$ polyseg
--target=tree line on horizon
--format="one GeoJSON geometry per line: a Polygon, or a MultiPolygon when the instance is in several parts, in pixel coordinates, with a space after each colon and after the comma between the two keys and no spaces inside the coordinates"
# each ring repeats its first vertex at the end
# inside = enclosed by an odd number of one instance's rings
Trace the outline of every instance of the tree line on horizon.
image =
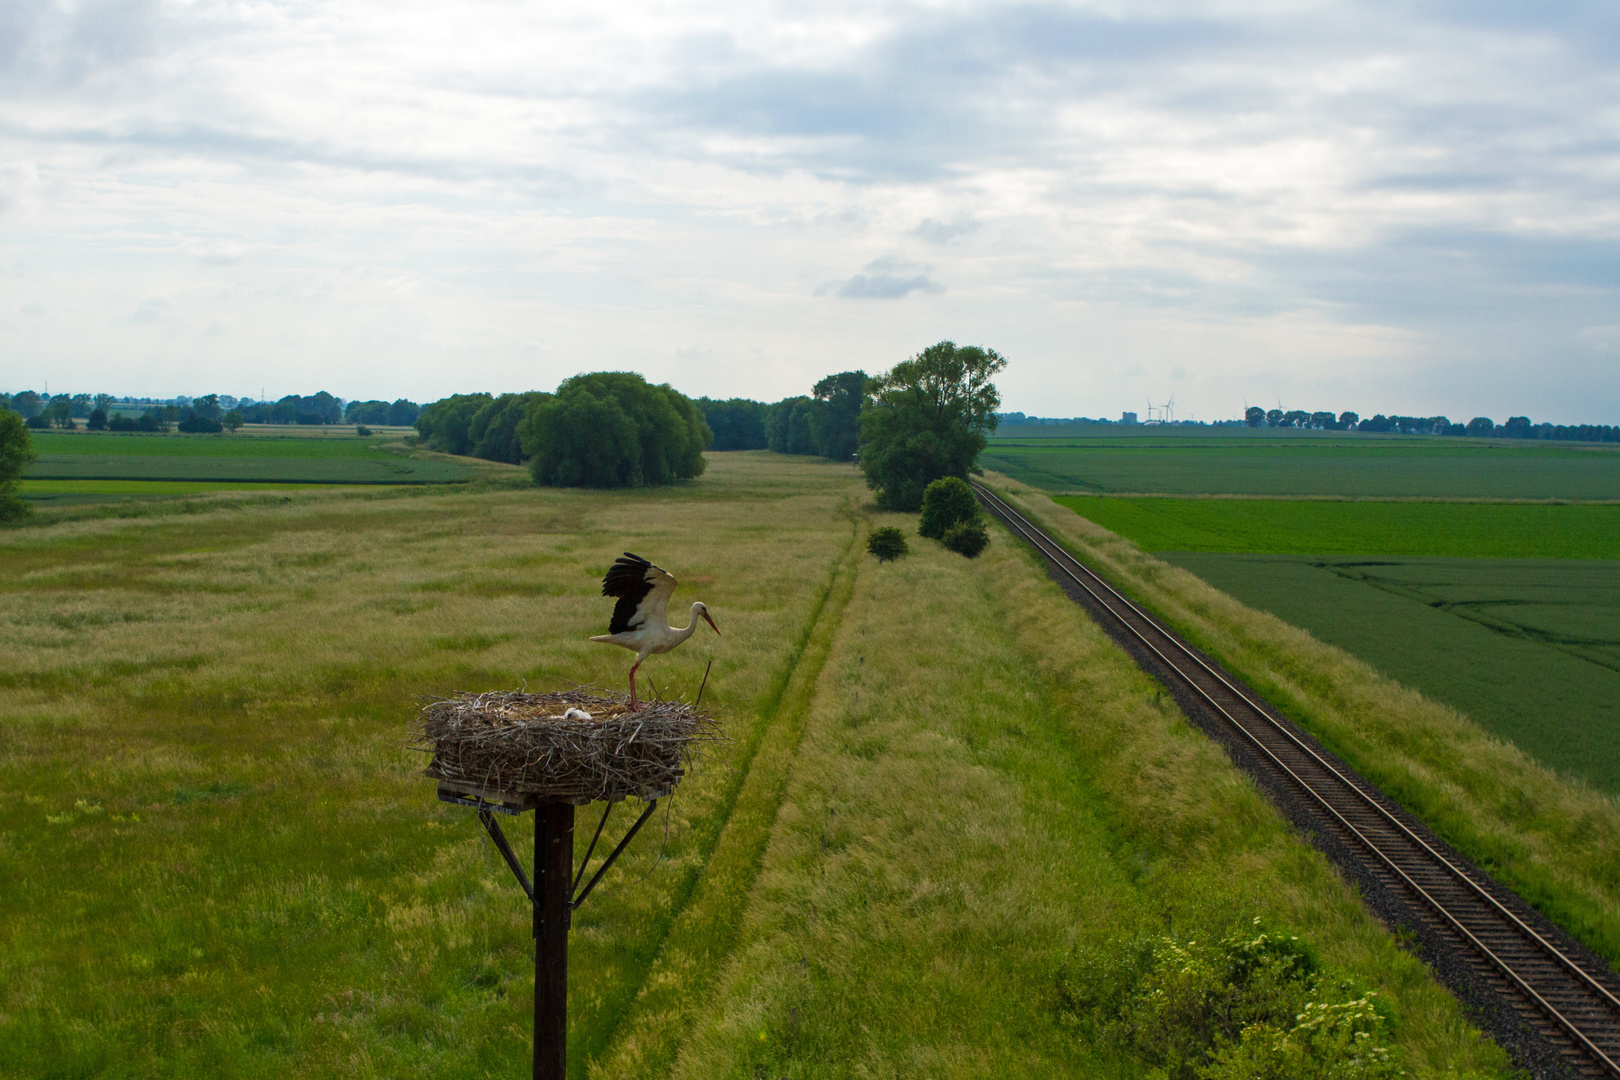
{"type": "Polygon", "coordinates": [[[421,407],[405,398],[392,401],[347,401],[324,391],[308,396],[288,395],[274,402],[212,394],[194,398],[183,396],[170,399],[120,398],[107,394],[46,394],[24,391],[14,394],[0,393],[0,407],[19,414],[30,428],[76,430],[81,419],[89,430],[136,431],[167,431],[174,427],[189,433],[214,433],[228,429],[234,431],[246,423],[320,425],[351,423],[361,425],[412,426],[421,407]]]}
{"type": "Polygon", "coordinates": [[[1609,425],[1556,425],[1545,422],[1538,424],[1523,416],[1511,417],[1501,426],[1488,417],[1476,417],[1466,423],[1454,423],[1446,416],[1420,417],[1378,414],[1364,420],[1351,411],[1339,413],[1276,409],[1266,410],[1252,406],[1246,409],[1245,420],[1248,427],[1289,428],[1362,432],[1572,441],[1620,442],[1620,427],[1609,425]]]}

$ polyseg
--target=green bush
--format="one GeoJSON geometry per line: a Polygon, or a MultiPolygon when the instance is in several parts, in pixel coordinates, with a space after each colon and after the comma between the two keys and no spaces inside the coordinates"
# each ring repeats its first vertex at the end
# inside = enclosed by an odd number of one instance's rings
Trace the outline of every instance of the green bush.
{"type": "Polygon", "coordinates": [[[950,550],[969,558],[977,557],[989,543],[989,534],[984,525],[976,521],[959,522],[947,529],[943,538],[944,545],[950,550]]]}
{"type": "Polygon", "coordinates": [[[969,483],[953,476],[936,480],[928,484],[924,492],[919,533],[923,537],[942,540],[951,527],[962,522],[975,522],[979,515],[978,505],[969,483]]]}
{"type": "Polygon", "coordinates": [[[1369,994],[1328,976],[1298,937],[1265,932],[1257,918],[1245,934],[1232,933],[1216,942],[1180,939],[1171,935],[1111,942],[1070,960],[1057,975],[1059,1013],[1089,1038],[1106,1040],[1135,1053],[1168,1080],[1381,1080],[1399,1072],[1382,1042],[1388,1033],[1388,1020],[1369,994]]]}
{"type": "Polygon", "coordinates": [[[904,534],[898,527],[884,527],[874,530],[870,535],[867,547],[868,552],[878,558],[880,562],[891,561],[908,554],[909,550],[904,534]]]}

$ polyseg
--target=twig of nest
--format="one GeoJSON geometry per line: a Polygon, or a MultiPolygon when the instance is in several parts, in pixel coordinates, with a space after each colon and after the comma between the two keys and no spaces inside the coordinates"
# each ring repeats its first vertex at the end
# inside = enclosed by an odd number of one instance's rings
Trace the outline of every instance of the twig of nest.
{"type": "Polygon", "coordinates": [[[623,697],[603,697],[577,690],[543,694],[516,692],[467,693],[428,703],[411,726],[410,748],[432,754],[426,776],[479,791],[509,793],[562,802],[617,801],[631,795],[647,800],[664,797],[699,760],[705,745],[725,738],[711,715],[680,702],[651,700],[632,712],[623,697]]]}

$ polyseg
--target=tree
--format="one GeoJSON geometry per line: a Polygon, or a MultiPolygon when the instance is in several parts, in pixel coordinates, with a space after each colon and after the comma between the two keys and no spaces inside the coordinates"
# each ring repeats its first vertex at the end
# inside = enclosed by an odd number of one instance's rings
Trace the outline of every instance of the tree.
{"type": "Polygon", "coordinates": [[[882,510],[919,511],[927,484],[949,475],[965,479],[995,426],[1000,399],[991,377],[1006,367],[1006,360],[992,349],[942,342],[928,348],[876,380],[862,413],[859,464],[882,510]]]}
{"type": "Polygon", "coordinates": [[[69,428],[73,426],[71,418],[71,398],[64,394],[55,396],[40,414],[45,417],[54,425],[61,428],[69,428]]]}
{"type": "Polygon", "coordinates": [[[876,557],[881,562],[891,561],[908,554],[909,550],[904,534],[900,529],[892,526],[877,528],[870,534],[867,547],[868,552],[876,557]]]}
{"type": "Polygon", "coordinates": [[[1309,426],[1316,429],[1325,430],[1333,430],[1337,427],[1335,416],[1329,411],[1319,411],[1311,414],[1309,421],[1309,426]]]}
{"type": "Polygon", "coordinates": [[[1302,410],[1290,410],[1284,414],[1284,427],[1303,428],[1308,427],[1311,419],[1311,414],[1302,410]]]}
{"type": "Polygon", "coordinates": [[[765,449],[769,445],[766,433],[766,418],[771,407],[761,402],[742,398],[719,400],[702,397],[695,402],[714,434],[712,449],[719,451],[765,449]]]}
{"type": "Polygon", "coordinates": [[[103,407],[99,406],[92,410],[87,420],[87,429],[92,430],[105,430],[108,425],[108,411],[103,407]]]}
{"type": "Polygon", "coordinates": [[[25,419],[29,419],[38,415],[43,405],[39,394],[32,391],[23,391],[13,396],[9,407],[25,419]]]}
{"type": "Polygon", "coordinates": [[[384,424],[388,423],[389,403],[381,400],[359,401],[348,402],[344,410],[344,417],[347,422],[358,424],[384,424]]]}
{"type": "Polygon", "coordinates": [[[1267,425],[1271,427],[1279,427],[1283,425],[1284,421],[1284,412],[1279,408],[1267,411],[1266,415],[1267,425]]]}
{"type": "Polygon", "coordinates": [[[1340,414],[1338,418],[1338,422],[1342,430],[1354,430],[1360,421],[1358,414],[1350,411],[1345,411],[1340,414]]]}
{"type": "Polygon", "coordinates": [[[810,417],[814,405],[813,398],[799,396],[782,400],[768,407],[764,422],[768,446],[772,451],[785,454],[815,454],[815,446],[810,433],[810,417]]]}
{"type": "Polygon", "coordinates": [[[1466,433],[1471,436],[1480,437],[1487,437],[1492,435],[1496,427],[1491,419],[1483,417],[1476,417],[1469,421],[1466,427],[1466,433]]]}
{"type": "Polygon", "coordinates": [[[561,383],[555,393],[533,403],[518,432],[536,483],[545,486],[617,488],[667,484],[701,475],[707,465],[702,455],[714,436],[694,403],[665,384],[653,386],[637,373],[601,372],[575,376],[561,383]]]}
{"type": "Polygon", "coordinates": [[[194,414],[208,420],[219,421],[223,412],[219,402],[219,395],[211,394],[194,400],[191,407],[194,414]]]}
{"type": "Polygon", "coordinates": [[[1256,428],[1265,426],[1266,422],[1266,411],[1256,406],[1248,406],[1245,411],[1245,422],[1249,427],[1256,428]]]}
{"type": "Polygon", "coordinates": [[[1508,418],[1502,428],[1502,434],[1511,438],[1531,438],[1531,424],[1529,418],[1522,416],[1508,418]]]}
{"type": "Polygon", "coordinates": [[[537,392],[503,394],[486,404],[473,415],[468,427],[468,440],[471,445],[470,454],[475,457],[512,464],[522,464],[524,456],[518,429],[533,406],[551,395],[537,392]]]}
{"type": "Polygon", "coordinates": [[[450,454],[467,455],[473,446],[469,433],[473,417],[494,398],[486,393],[454,395],[434,402],[421,409],[414,423],[421,437],[431,449],[450,454]]]}
{"type": "Polygon", "coordinates": [[[234,433],[246,422],[243,414],[240,410],[234,409],[225,413],[221,418],[221,423],[230,431],[234,433]]]}
{"type": "Polygon", "coordinates": [[[812,391],[816,402],[808,417],[810,439],[819,455],[837,461],[850,461],[855,457],[860,441],[860,415],[869,381],[864,371],[856,370],[827,376],[816,383],[812,391]]]}
{"type": "Polygon", "coordinates": [[[223,430],[223,423],[217,419],[213,419],[192,410],[179,421],[177,428],[180,432],[190,434],[217,434],[223,430]]]}
{"type": "Polygon", "coordinates": [[[409,426],[414,424],[420,412],[420,406],[406,399],[401,398],[396,400],[389,406],[387,424],[394,426],[409,426]]]}
{"type": "Polygon", "coordinates": [[[18,520],[30,512],[28,505],[17,496],[18,482],[23,471],[36,457],[28,428],[20,413],[9,410],[0,410],[0,521],[18,520]]]}

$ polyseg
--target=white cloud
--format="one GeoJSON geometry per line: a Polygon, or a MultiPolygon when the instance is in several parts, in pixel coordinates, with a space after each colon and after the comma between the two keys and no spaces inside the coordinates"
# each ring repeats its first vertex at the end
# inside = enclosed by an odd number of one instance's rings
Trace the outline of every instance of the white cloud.
{"type": "Polygon", "coordinates": [[[1243,394],[1311,398],[1309,407],[1452,414],[1540,409],[1553,420],[1615,419],[1620,376],[1541,360],[1568,345],[1589,358],[1611,339],[1568,329],[1610,326],[1620,291],[1620,18],[1611,4],[1573,2],[1524,10],[1435,3],[861,4],[530,5],[500,2],[239,5],[225,0],[17,0],[0,24],[0,290],[44,313],[0,323],[0,348],[75,384],[146,393],[208,392],[198,381],[284,382],[283,391],[422,398],[458,390],[543,388],[589,367],[636,368],[695,393],[768,397],[803,391],[836,356],[876,371],[942,337],[994,345],[1011,357],[1003,398],[1024,412],[1113,414],[1174,381],[1179,408],[1209,416],[1240,410],[1243,394]]]}

